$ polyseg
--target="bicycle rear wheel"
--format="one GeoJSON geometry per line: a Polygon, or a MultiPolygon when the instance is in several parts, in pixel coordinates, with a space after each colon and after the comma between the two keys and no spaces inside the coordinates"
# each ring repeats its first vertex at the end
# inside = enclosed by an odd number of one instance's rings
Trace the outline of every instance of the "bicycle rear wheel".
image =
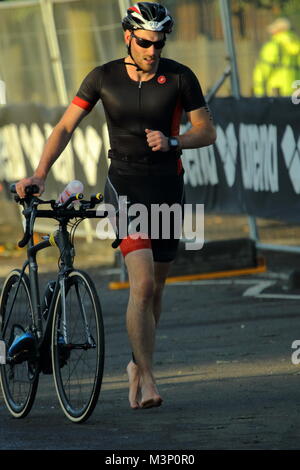
{"type": "MultiPolygon", "coordinates": [[[[39,378],[37,357],[35,351],[29,351],[23,350],[11,357],[6,353],[7,363],[0,366],[0,377],[2,393],[6,404],[11,414],[16,418],[23,418],[28,414],[32,407],[36,394],[39,378]]],[[[0,303],[0,331],[1,339],[5,341],[7,352],[18,335],[32,330],[32,324],[33,314],[31,301],[29,280],[27,275],[18,270],[15,270],[10,273],[5,281],[2,291],[0,303]]]]}
{"type": "Polygon", "coordinates": [[[97,403],[101,387],[104,363],[104,330],[100,303],[93,283],[86,273],[77,270],[70,273],[65,284],[65,302],[60,288],[55,304],[53,315],[52,338],[51,344],[53,373],[56,389],[60,404],[65,414],[71,421],[79,423],[85,421],[92,413],[97,403]]]}

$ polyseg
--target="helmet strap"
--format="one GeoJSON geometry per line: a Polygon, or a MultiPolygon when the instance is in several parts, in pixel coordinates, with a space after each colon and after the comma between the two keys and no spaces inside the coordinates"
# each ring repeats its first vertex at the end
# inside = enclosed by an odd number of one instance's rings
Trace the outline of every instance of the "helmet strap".
{"type": "Polygon", "coordinates": [[[132,59],[133,61],[133,63],[126,63],[125,61],[125,64],[135,66],[137,69],[137,71],[142,71],[142,70],[136,63],[132,55],[131,50],[131,44],[132,38],[127,46],[128,53],[132,59]]]}

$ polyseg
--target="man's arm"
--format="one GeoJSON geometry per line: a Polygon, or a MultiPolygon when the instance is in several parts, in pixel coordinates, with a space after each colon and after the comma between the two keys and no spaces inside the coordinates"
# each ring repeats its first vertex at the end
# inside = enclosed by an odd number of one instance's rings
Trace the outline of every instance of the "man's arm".
{"type": "Polygon", "coordinates": [[[80,122],[89,112],[72,103],[71,103],[58,123],[54,128],[46,143],[39,163],[32,177],[20,180],[16,185],[17,194],[21,197],[25,197],[25,188],[30,185],[35,184],[39,187],[41,195],[44,190],[44,184],[48,173],[51,167],[63,151],[69,142],[74,131],[80,122]]]}
{"type": "MultiPolygon", "coordinates": [[[[216,132],[211,115],[207,107],[202,107],[187,113],[188,120],[191,124],[191,128],[184,134],[176,136],[182,149],[198,148],[210,145],[214,143],[216,139],[216,132]]],[[[166,152],[170,150],[168,140],[168,136],[165,136],[162,132],[153,130],[146,129],[148,145],[152,148],[153,151],[164,151],[166,152]]]]}
{"type": "Polygon", "coordinates": [[[188,119],[192,127],[185,133],[181,135],[177,136],[179,141],[181,149],[187,149],[198,148],[210,145],[214,143],[216,139],[216,132],[209,109],[207,107],[203,107],[187,113],[188,119]]]}

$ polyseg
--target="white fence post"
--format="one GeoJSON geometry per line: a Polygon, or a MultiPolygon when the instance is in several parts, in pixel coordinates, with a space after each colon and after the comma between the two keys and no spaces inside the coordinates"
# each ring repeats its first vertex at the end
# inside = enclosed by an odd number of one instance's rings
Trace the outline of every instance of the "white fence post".
{"type": "MultiPolygon", "coordinates": [[[[231,10],[229,0],[220,0],[220,6],[222,22],[224,36],[227,50],[231,66],[231,71],[230,78],[231,80],[232,94],[236,99],[240,99],[240,93],[239,78],[234,41],[233,34],[231,16],[231,10]]],[[[255,242],[259,240],[259,235],[255,216],[248,216],[248,221],[250,236],[251,239],[255,241],[255,242]]]]}
{"type": "Polygon", "coordinates": [[[50,58],[53,69],[54,77],[58,95],[60,105],[68,105],[68,98],[67,91],[64,74],[61,57],[57,35],[55,23],[54,19],[53,8],[52,0],[39,0],[40,4],[43,23],[46,37],[49,49],[50,58]]]}
{"type": "Polygon", "coordinates": [[[129,8],[130,4],[129,0],[118,0],[119,4],[120,14],[122,20],[123,18],[126,14],[127,9],[129,8]]]}

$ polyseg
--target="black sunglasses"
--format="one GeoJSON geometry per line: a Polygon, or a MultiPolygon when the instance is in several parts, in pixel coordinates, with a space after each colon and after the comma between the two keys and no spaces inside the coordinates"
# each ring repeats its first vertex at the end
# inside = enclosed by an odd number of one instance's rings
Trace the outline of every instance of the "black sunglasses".
{"type": "Polygon", "coordinates": [[[165,40],[165,38],[161,40],[156,41],[152,41],[148,40],[135,36],[135,35],[132,31],[130,36],[135,38],[138,45],[143,48],[148,48],[152,46],[152,44],[155,48],[156,49],[162,49],[165,45],[166,38],[165,40]]]}

